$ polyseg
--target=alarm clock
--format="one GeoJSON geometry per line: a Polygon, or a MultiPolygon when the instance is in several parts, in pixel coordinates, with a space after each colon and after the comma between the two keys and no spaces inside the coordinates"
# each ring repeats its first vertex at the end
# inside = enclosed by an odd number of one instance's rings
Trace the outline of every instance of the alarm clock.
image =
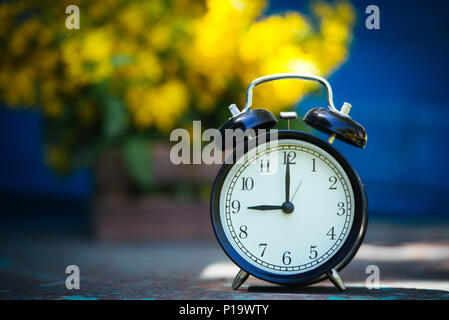
{"type": "Polygon", "coordinates": [[[270,133],[251,137],[239,146],[232,145],[231,156],[234,161],[226,161],[219,170],[212,189],[210,207],[212,224],[217,240],[226,254],[240,269],[233,282],[232,288],[237,290],[250,275],[269,282],[282,285],[305,285],[328,279],[340,290],[346,290],[339,273],[354,257],[363,240],[367,228],[368,214],[367,198],[361,179],[345,157],[332,145],[335,138],[361,148],[366,146],[367,138],[366,129],[349,117],[350,104],[344,103],[340,111],[334,107],[331,85],[323,77],[293,73],[284,73],[265,76],[254,80],[247,89],[245,106],[240,112],[236,105],[229,106],[232,116],[219,130],[224,134],[228,130],[271,129],[278,123],[276,117],[265,109],[251,109],[254,86],[264,82],[283,79],[298,79],[316,81],[326,88],[328,108],[314,108],[307,112],[303,119],[306,124],[329,135],[327,141],[310,134],[290,129],[290,121],[297,118],[296,112],[281,112],[280,118],[288,121],[288,130],[277,131],[277,139],[270,139],[270,133]]]}

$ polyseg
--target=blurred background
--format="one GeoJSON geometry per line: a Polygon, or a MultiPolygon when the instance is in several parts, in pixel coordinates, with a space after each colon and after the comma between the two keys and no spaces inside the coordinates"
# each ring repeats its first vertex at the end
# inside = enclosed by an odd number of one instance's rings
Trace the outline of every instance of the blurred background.
{"type": "MultiPolygon", "coordinates": [[[[449,151],[444,137],[449,125],[447,82],[447,25],[444,13],[449,6],[435,1],[442,10],[421,1],[390,1],[381,4],[381,30],[368,30],[365,25],[367,1],[342,2],[246,1],[116,1],[96,3],[80,1],[80,29],[67,29],[65,9],[72,2],[44,5],[35,1],[2,1],[0,6],[2,51],[0,55],[0,187],[2,220],[21,220],[34,226],[68,222],[65,226],[92,230],[93,202],[107,192],[141,198],[149,197],[155,200],[160,197],[207,202],[212,180],[217,168],[175,168],[175,175],[168,164],[169,133],[174,127],[191,128],[193,120],[201,120],[203,129],[217,127],[228,117],[227,104],[243,105],[245,88],[254,78],[271,73],[286,72],[314,73],[328,78],[333,87],[337,106],[348,100],[354,107],[350,115],[367,129],[369,141],[365,151],[337,142],[336,146],[344,153],[362,177],[369,196],[371,218],[403,219],[449,219],[449,213],[444,201],[449,192],[447,161],[449,151]],[[179,173],[183,181],[174,180],[179,173]]],[[[255,105],[264,107],[277,114],[280,110],[295,109],[302,116],[310,107],[325,106],[324,93],[306,82],[288,80],[260,86],[255,92],[255,105]]],[[[298,122],[296,129],[311,131],[298,122]]]]}
{"type": "MultiPolygon", "coordinates": [[[[105,1],[0,1],[0,228],[7,234],[39,232],[89,235],[97,239],[154,239],[213,238],[208,206],[210,190],[219,167],[202,165],[172,166],[169,159],[169,134],[173,128],[191,129],[193,120],[201,120],[203,129],[216,128],[229,117],[227,107],[231,102],[243,107],[245,89],[252,80],[263,75],[282,72],[313,73],[327,78],[333,87],[336,107],[347,101],[353,105],[350,116],[364,126],[368,134],[368,146],[363,150],[336,141],[335,146],[345,154],[364,182],[368,196],[371,221],[388,221],[400,224],[429,222],[436,226],[449,221],[449,210],[446,202],[449,192],[448,145],[444,135],[449,131],[448,84],[448,3],[441,1],[289,1],[285,0],[131,1],[109,0],[105,1]],[[380,30],[368,30],[365,25],[367,5],[376,4],[380,10],[380,30]],[[80,29],[67,29],[65,8],[73,3],[80,8],[80,29]]],[[[312,107],[325,107],[325,93],[315,85],[293,79],[260,85],[255,91],[255,106],[266,108],[276,114],[283,110],[296,110],[301,117],[312,107]]],[[[295,129],[314,132],[298,121],[293,125],[295,129]]]]}

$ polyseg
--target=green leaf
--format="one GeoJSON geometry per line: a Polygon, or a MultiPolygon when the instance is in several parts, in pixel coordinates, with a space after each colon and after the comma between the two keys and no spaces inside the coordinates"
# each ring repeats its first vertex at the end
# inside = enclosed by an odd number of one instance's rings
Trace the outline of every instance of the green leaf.
{"type": "Polygon", "coordinates": [[[130,64],[133,62],[133,57],[129,56],[131,55],[121,54],[117,54],[111,57],[111,63],[114,67],[118,67],[130,64]]]}
{"type": "Polygon", "coordinates": [[[127,126],[128,120],[128,113],[122,101],[116,98],[107,98],[103,106],[104,121],[103,124],[103,134],[106,139],[115,139],[119,137],[123,134],[127,126]]]}
{"type": "Polygon", "coordinates": [[[151,150],[150,145],[144,137],[137,135],[131,135],[127,137],[122,146],[122,156],[125,167],[130,176],[139,188],[144,191],[148,190],[154,183],[153,164],[153,160],[151,156],[151,150]]]}

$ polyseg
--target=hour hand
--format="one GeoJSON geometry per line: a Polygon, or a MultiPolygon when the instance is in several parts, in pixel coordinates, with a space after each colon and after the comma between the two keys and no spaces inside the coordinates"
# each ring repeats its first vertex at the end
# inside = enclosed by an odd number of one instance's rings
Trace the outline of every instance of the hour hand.
{"type": "Polygon", "coordinates": [[[282,210],[282,206],[274,205],[260,205],[258,206],[254,206],[246,208],[248,209],[259,210],[263,211],[274,210],[282,210]]]}

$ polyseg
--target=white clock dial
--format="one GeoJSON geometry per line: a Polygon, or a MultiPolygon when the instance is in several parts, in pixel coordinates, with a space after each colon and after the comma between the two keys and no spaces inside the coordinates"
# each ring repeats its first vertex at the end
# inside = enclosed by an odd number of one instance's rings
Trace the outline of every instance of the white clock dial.
{"type": "Polygon", "coordinates": [[[313,144],[296,139],[283,139],[274,144],[265,144],[248,152],[246,160],[233,166],[226,177],[220,196],[220,218],[225,234],[233,248],[247,261],[260,269],[279,274],[297,274],[312,270],[329,260],[343,245],[350,231],[354,218],[354,195],[348,176],[339,163],[329,153],[313,144]]]}

